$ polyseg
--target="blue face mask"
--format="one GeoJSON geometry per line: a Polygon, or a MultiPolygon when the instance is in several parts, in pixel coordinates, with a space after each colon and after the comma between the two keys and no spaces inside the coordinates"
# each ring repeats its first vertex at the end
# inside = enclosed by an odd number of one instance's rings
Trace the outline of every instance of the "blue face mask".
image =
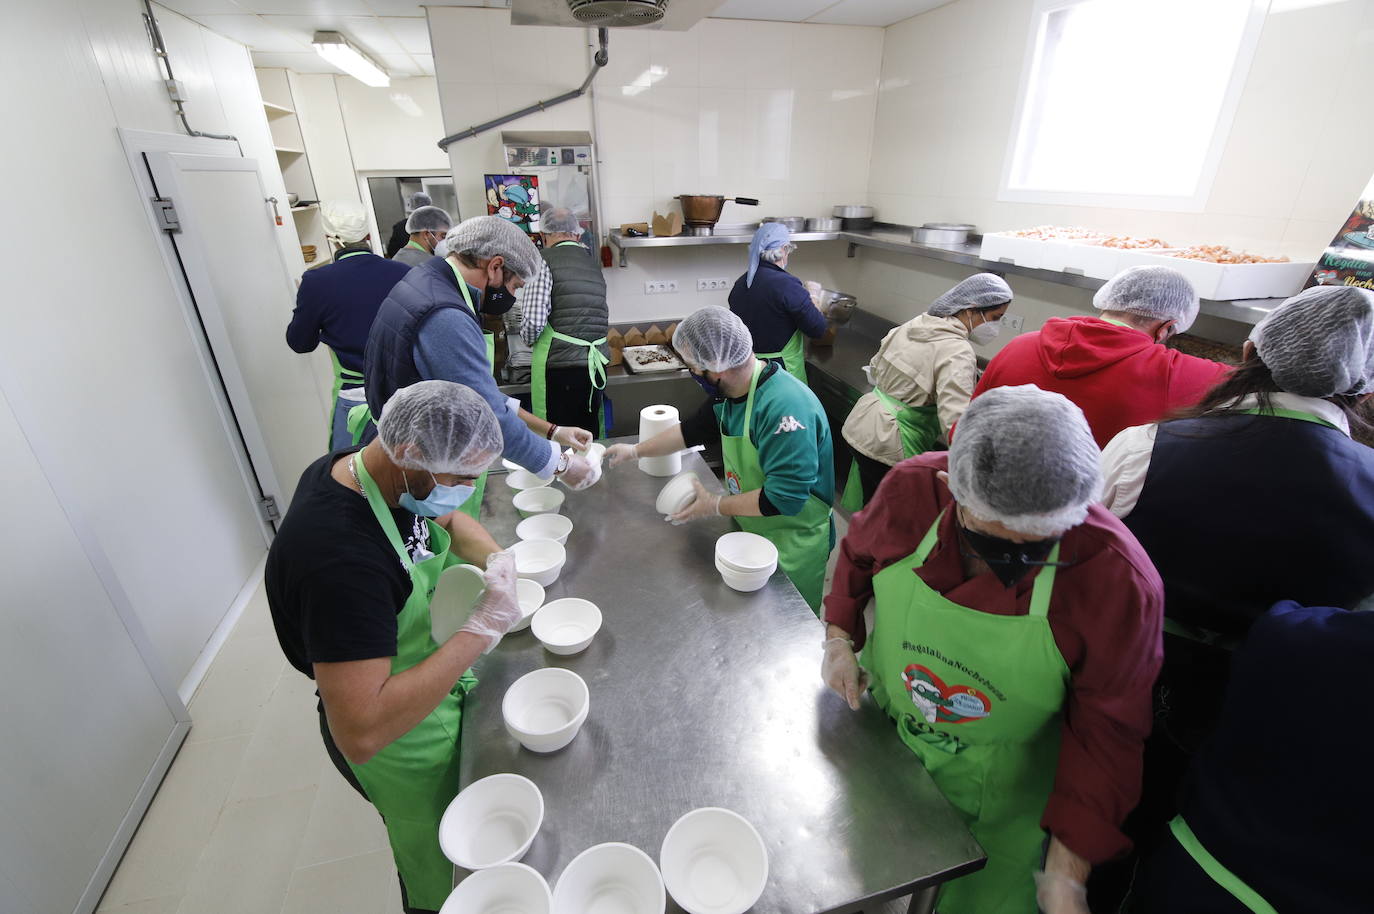
{"type": "Polygon", "coordinates": [[[713,399],[720,398],[722,395],[719,383],[708,380],[705,375],[699,375],[689,370],[689,374],[696,383],[713,399]]]}
{"type": "Polygon", "coordinates": [[[416,515],[434,518],[442,516],[455,510],[469,498],[475,490],[475,486],[469,485],[444,486],[435,481],[434,489],[423,499],[416,499],[408,490],[400,496],[399,501],[400,507],[416,515]]]}

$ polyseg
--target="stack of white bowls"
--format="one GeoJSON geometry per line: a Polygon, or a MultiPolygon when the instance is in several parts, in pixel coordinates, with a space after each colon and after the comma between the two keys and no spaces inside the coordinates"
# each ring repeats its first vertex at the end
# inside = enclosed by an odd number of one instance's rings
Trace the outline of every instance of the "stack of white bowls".
{"type": "Polygon", "coordinates": [[[727,585],[737,591],[752,592],[762,588],[777,568],[778,562],[778,549],[771,541],[760,535],[742,531],[736,531],[721,536],[717,541],[715,549],[715,566],[727,585]]]}

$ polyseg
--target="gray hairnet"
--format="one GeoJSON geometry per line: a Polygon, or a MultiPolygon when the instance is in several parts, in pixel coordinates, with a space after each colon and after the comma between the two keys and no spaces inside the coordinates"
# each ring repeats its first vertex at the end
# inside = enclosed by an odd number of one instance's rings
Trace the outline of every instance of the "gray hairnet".
{"type": "Polygon", "coordinates": [[[436,206],[422,206],[413,211],[407,219],[405,229],[406,233],[433,232],[446,233],[452,226],[452,219],[446,211],[436,206]]]}
{"type": "Polygon", "coordinates": [[[1178,332],[1186,332],[1194,323],[1200,308],[1199,297],[1188,279],[1178,271],[1162,266],[1135,266],[1120,272],[1100,288],[1094,296],[1092,305],[1099,310],[1122,311],[1162,320],[1176,320],[1178,332]]]}
{"type": "Polygon", "coordinates": [[[1100,453],[1081,410],[1062,395],[1025,385],[991,389],[973,399],[959,422],[949,452],[949,487],[956,500],[979,518],[1000,523],[1025,535],[1050,537],[1083,522],[1091,503],[1098,499],[1101,486],[1100,453]]]}
{"type": "Polygon", "coordinates": [[[345,243],[355,243],[368,236],[368,224],[365,209],[356,202],[345,200],[332,200],[321,203],[321,213],[326,233],[336,236],[345,243]]]}
{"type": "Polygon", "coordinates": [[[431,472],[471,476],[479,475],[503,449],[503,439],[497,419],[486,401],[472,389],[451,381],[431,380],[416,383],[396,391],[386,403],[377,425],[378,437],[387,456],[398,466],[431,472]],[[401,452],[404,445],[414,446],[401,452]]]}
{"type": "Polygon", "coordinates": [[[542,261],[537,248],[526,233],[510,221],[493,215],[485,215],[468,219],[453,227],[447,235],[450,254],[466,254],[479,262],[501,255],[508,269],[523,280],[528,280],[536,274],[542,261]]]}
{"type": "Polygon", "coordinates": [[[754,357],[752,336],[739,317],[728,309],[716,306],[707,306],[690,315],[680,323],[673,337],[673,346],[705,370],[723,372],[747,363],[754,357]]]}
{"type": "Polygon", "coordinates": [[[541,216],[541,227],[544,234],[567,234],[577,236],[582,234],[583,228],[577,215],[567,208],[556,208],[541,216]]]}
{"type": "Polygon", "coordinates": [[[1356,287],[1334,286],[1314,286],[1288,299],[1255,326],[1249,336],[1260,358],[1269,369],[1277,385],[1286,392],[1313,397],[1374,393],[1374,294],[1356,287]]]}
{"type": "Polygon", "coordinates": [[[950,317],[963,310],[992,308],[1011,302],[1014,296],[1008,284],[999,276],[989,273],[979,273],[962,281],[937,298],[930,306],[927,313],[936,316],[950,317]]]}
{"type": "Polygon", "coordinates": [[[422,191],[420,192],[415,192],[408,196],[405,205],[405,209],[407,213],[411,212],[419,207],[432,205],[432,199],[430,195],[422,191]]]}

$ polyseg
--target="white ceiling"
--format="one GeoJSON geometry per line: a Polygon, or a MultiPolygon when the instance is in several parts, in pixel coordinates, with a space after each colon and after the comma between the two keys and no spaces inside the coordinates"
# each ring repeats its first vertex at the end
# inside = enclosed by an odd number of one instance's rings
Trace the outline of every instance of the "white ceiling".
{"type": "MultiPolygon", "coordinates": [[[[338,73],[313,51],[310,42],[315,29],[340,30],[377,60],[394,77],[435,75],[428,31],[421,0],[158,0],[159,3],[251,48],[256,66],[288,68],[303,73],[338,73]]],[[[724,18],[871,26],[888,26],[953,0],[726,0],[712,16],[724,18]]],[[[424,6],[508,8],[511,0],[424,0],[424,6]]]]}

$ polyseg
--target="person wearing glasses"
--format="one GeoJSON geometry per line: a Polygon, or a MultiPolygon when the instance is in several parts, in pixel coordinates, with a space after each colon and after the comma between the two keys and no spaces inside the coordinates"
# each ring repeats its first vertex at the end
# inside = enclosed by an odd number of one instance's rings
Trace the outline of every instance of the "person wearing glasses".
{"type": "Polygon", "coordinates": [[[901,461],[885,476],[869,506],[852,519],[825,604],[822,678],[857,711],[865,688],[896,726],[897,736],[923,764],[989,855],[985,869],[947,884],[938,906],[946,914],[1043,909],[1048,914],[1087,914],[1086,883],[1092,867],[1125,853],[1131,846],[1121,827],[1140,794],[1143,744],[1151,726],[1151,685],[1160,667],[1163,586],[1147,555],[1123,523],[1096,502],[1101,485],[1100,454],[1082,412],[1063,396],[1028,385],[995,389],[971,401],[948,452],[931,452],[901,461]],[[867,631],[863,612],[874,599],[874,629],[867,631]]]}
{"type": "Polygon", "coordinates": [[[804,338],[810,338],[820,345],[828,345],[834,341],[837,329],[817,307],[801,280],[786,271],[790,253],[795,250],[789,230],[781,223],[763,223],[756,232],[750,246],[747,272],[738,278],[728,296],[729,309],[739,316],[752,335],[755,354],[764,359],[779,360],[791,374],[806,384],[804,338]]]}

